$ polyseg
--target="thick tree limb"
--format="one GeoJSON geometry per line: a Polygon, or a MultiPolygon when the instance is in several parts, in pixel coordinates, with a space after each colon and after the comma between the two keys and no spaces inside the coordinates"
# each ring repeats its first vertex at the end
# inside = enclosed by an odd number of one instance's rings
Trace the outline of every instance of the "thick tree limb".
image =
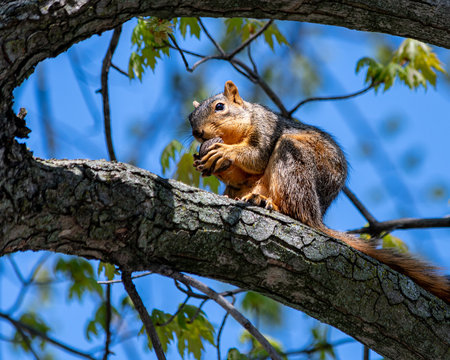
{"type": "Polygon", "coordinates": [[[386,357],[398,359],[439,359],[448,356],[450,340],[450,311],[449,306],[413,283],[407,278],[372,259],[281,214],[254,207],[187,186],[178,182],[163,179],[132,166],[101,161],[44,161],[23,157],[21,162],[6,172],[1,170],[0,208],[0,254],[29,250],[48,250],[92,258],[116,264],[129,271],[152,270],[152,265],[167,265],[179,271],[185,271],[220,280],[262,293],[344,331],[386,357]]]}

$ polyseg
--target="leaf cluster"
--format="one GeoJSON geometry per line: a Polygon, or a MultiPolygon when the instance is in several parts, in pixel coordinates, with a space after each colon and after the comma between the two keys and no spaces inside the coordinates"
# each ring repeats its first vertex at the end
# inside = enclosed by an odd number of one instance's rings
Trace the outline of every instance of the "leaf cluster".
{"type": "Polygon", "coordinates": [[[394,83],[397,78],[411,89],[416,89],[422,85],[426,90],[428,82],[434,87],[436,84],[436,71],[446,73],[436,55],[428,45],[419,41],[411,39],[406,39],[394,53],[391,59],[387,64],[383,64],[369,57],[364,57],[357,62],[356,69],[356,74],[363,68],[367,67],[365,82],[372,84],[376,91],[384,83],[383,91],[388,90],[394,83]]]}
{"type": "MultiPolygon", "coordinates": [[[[215,346],[214,335],[214,328],[207,318],[205,313],[197,307],[192,305],[183,305],[174,318],[172,315],[157,309],[152,310],[151,318],[154,324],[164,352],[167,352],[169,345],[176,340],[178,352],[183,359],[187,355],[191,354],[195,359],[200,360],[202,352],[204,349],[204,341],[208,341],[211,345],[215,346]]],[[[149,338],[148,345],[149,349],[152,349],[152,344],[149,338]]],[[[143,326],[140,333],[145,331],[143,326]]]]}

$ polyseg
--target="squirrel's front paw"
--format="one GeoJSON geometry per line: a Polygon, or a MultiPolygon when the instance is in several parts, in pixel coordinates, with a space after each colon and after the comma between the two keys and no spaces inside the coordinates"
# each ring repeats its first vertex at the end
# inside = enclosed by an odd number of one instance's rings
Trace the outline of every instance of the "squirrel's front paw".
{"type": "Polygon", "coordinates": [[[212,145],[208,151],[208,153],[199,160],[194,161],[194,167],[199,171],[201,171],[203,176],[207,176],[215,173],[223,171],[230,167],[235,157],[231,146],[226,144],[220,143],[212,145]]]}

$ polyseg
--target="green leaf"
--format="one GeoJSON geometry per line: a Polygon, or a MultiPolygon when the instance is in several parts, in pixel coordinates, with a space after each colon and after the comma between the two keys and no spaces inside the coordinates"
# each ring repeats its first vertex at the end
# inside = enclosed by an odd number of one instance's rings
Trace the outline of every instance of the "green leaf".
{"type": "Polygon", "coordinates": [[[281,316],[282,312],[281,305],[277,302],[267,297],[255,292],[248,291],[245,295],[242,301],[241,305],[244,310],[251,313],[255,315],[268,324],[275,325],[281,325],[281,316]]]}
{"type": "Polygon", "coordinates": [[[171,158],[174,162],[175,161],[177,154],[181,152],[183,149],[183,145],[177,140],[172,140],[164,149],[161,155],[161,157],[160,162],[161,160],[162,170],[163,174],[167,173],[166,172],[170,167],[170,162],[171,158]]]}
{"type": "MultiPolygon", "coordinates": [[[[262,346],[249,332],[245,330],[242,334],[240,338],[240,342],[245,343],[250,342],[251,346],[251,350],[248,354],[250,359],[264,359],[269,358],[267,352],[262,346]]],[[[283,348],[281,343],[268,335],[264,335],[264,336],[272,346],[280,355],[281,358],[287,360],[287,358],[285,355],[281,355],[283,352],[283,348]]]]}
{"type": "Polygon", "coordinates": [[[184,39],[186,37],[187,29],[188,26],[190,30],[190,35],[193,36],[197,37],[199,40],[200,36],[200,33],[201,29],[199,24],[197,18],[189,17],[183,17],[185,18],[180,18],[179,23],[179,29],[184,39]]]}
{"type": "MultiPolygon", "coordinates": [[[[198,307],[190,305],[184,305],[173,321],[163,326],[160,325],[167,322],[172,316],[154,308],[151,317],[154,323],[164,351],[167,351],[168,347],[176,338],[178,352],[183,359],[186,354],[192,354],[195,359],[199,360],[204,349],[204,340],[214,345],[214,329],[212,325],[207,319],[203,311],[198,311],[198,307]],[[197,313],[198,314],[192,322],[192,320],[197,313]]],[[[151,342],[149,342],[149,348],[152,349],[151,342]]]]}
{"type": "Polygon", "coordinates": [[[380,84],[384,84],[384,91],[388,90],[394,83],[396,78],[407,85],[411,89],[415,89],[422,86],[426,89],[429,82],[434,87],[436,84],[436,71],[445,72],[439,60],[436,55],[429,46],[419,41],[411,39],[406,39],[393,54],[391,61],[385,65],[367,57],[361,59],[357,62],[356,69],[357,74],[362,68],[367,66],[366,81],[375,84],[375,91],[380,84]]]}
{"type": "Polygon", "coordinates": [[[409,251],[407,245],[401,239],[390,234],[386,235],[382,238],[382,247],[385,248],[393,248],[402,253],[406,253],[409,251]]]}
{"type": "Polygon", "coordinates": [[[80,258],[71,258],[67,260],[64,258],[59,258],[54,268],[55,273],[61,273],[71,281],[69,288],[68,299],[73,299],[75,295],[79,301],[86,292],[96,294],[101,296],[103,293],[102,287],[97,283],[92,265],[87,261],[80,258]]]}
{"type": "MultiPolygon", "coordinates": [[[[18,320],[23,323],[35,329],[39,332],[46,334],[50,331],[50,327],[48,325],[39,315],[34,312],[29,312],[22,314],[18,320]]],[[[23,338],[20,332],[16,330],[13,338],[14,340],[13,344],[22,348],[26,352],[30,351],[29,345],[23,338]]],[[[46,344],[46,340],[33,334],[34,333],[27,333],[28,338],[33,342],[38,339],[40,349],[43,350],[46,344]]]]}
{"type": "MultiPolygon", "coordinates": [[[[106,330],[106,313],[107,315],[106,306],[106,302],[101,302],[97,309],[93,319],[89,320],[87,324],[85,333],[86,337],[89,341],[92,339],[92,335],[98,336],[102,336],[106,330]]],[[[111,305],[111,322],[112,318],[118,316],[117,310],[111,305]]]]}
{"type": "Polygon", "coordinates": [[[168,35],[173,32],[173,25],[171,21],[154,17],[148,18],[139,18],[137,24],[133,30],[131,38],[132,45],[136,46],[136,50],[131,53],[129,61],[129,76],[131,80],[136,77],[140,80],[142,80],[142,76],[146,68],[149,67],[154,71],[158,59],[160,59],[162,54],[169,56],[169,49],[167,45],[168,39],[168,35]]]}
{"type": "Polygon", "coordinates": [[[249,358],[245,355],[240,353],[238,349],[234,348],[230,348],[227,354],[227,360],[248,360],[249,358]]]}
{"type": "Polygon", "coordinates": [[[108,280],[112,280],[114,277],[114,275],[118,275],[119,273],[115,266],[111,264],[100,261],[98,267],[97,275],[99,276],[104,272],[105,275],[108,280]]]}

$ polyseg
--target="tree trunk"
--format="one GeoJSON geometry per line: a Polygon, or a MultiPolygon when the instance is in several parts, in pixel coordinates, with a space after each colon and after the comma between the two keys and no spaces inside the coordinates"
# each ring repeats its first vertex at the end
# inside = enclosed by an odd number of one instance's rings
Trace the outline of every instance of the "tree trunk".
{"type": "Polygon", "coordinates": [[[156,264],[165,264],[179,270],[213,278],[260,292],[344,331],[383,355],[395,359],[443,359],[449,357],[450,339],[449,306],[401,275],[374,260],[283,215],[252,207],[159,177],[128,165],[98,161],[45,161],[33,158],[24,145],[16,142],[15,137],[24,137],[27,132],[24,122],[12,113],[12,90],[31,73],[38,61],[57,55],[75,43],[92,35],[114,27],[136,15],[177,16],[246,16],[311,21],[413,37],[450,48],[450,5],[446,1],[424,2],[387,0],[383,1],[325,2],[269,1],[239,6],[234,2],[201,1],[189,2],[115,0],[107,1],[44,1],[18,0],[0,2],[0,254],[29,250],[48,250],[111,262],[130,271],[150,269],[156,264]]]}

